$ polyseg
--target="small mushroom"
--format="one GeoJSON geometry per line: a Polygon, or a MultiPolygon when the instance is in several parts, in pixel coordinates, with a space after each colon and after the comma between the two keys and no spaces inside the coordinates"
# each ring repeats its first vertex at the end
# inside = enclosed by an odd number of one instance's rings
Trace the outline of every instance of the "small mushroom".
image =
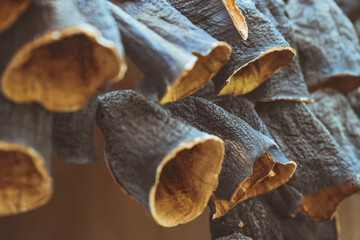
{"type": "Polygon", "coordinates": [[[215,210],[214,219],[223,215],[240,201],[266,192],[288,181],[295,170],[296,166],[293,162],[288,162],[284,163],[276,162],[270,153],[276,146],[272,139],[255,130],[247,123],[241,119],[231,114],[222,108],[204,99],[196,97],[187,97],[176,102],[163,105],[169,111],[171,116],[184,122],[202,131],[218,136],[224,141],[225,147],[225,156],[222,171],[219,177],[219,186],[214,194],[213,198],[215,205],[215,210]],[[263,182],[266,177],[267,181],[263,182]]]}
{"type": "Polygon", "coordinates": [[[224,145],[222,140],[217,137],[198,130],[170,117],[166,111],[154,103],[149,102],[145,98],[131,90],[111,92],[100,97],[100,101],[97,116],[97,122],[104,135],[106,160],[113,175],[118,183],[130,194],[150,211],[155,221],[162,226],[169,227],[189,222],[199,216],[205,208],[213,192],[218,186],[218,176],[220,172],[224,153],[224,145]]]}
{"type": "Polygon", "coordinates": [[[286,9],[293,23],[294,33],[295,40],[297,44],[301,67],[308,87],[310,91],[314,91],[319,88],[332,87],[344,92],[357,88],[360,84],[360,44],[355,30],[351,22],[333,0],[324,1],[308,0],[287,0],[286,9]]]}
{"type": "Polygon", "coordinates": [[[0,43],[3,47],[0,58],[1,89],[5,97],[17,103],[38,102],[48,110],[59,112],[79,110],[97,90],[101,88],[105,81],[115,82],[121,79],[126,69],[123,58],[123,51],[118,30],[115,22],[101,0],[56,0],[52,1],[40,0],[32,0],[28,9],[10,29],[0,35],[0,43]]]}
{"type": "Polygon", "coordinates": [[[10,102],[0,94],[0,110],[1,114],[0,121],[0,216],[3,216],[23,213],[41,206],[47,202],[51,196],[52,192],[52,184],[50,168],[51,142],[51,114],[45,111],[39,106],[35,104],[27,105],[21,105],[10,102]]]}
{"type": "Polygon", "coordinates": [[[272,24],[269,19],[260,12],[250,0],[236,1],[237,6],[245,17],[248,28],[248,37],[245,41],[239,34],[224,6],[219,7],[219,0],[215,1],[187,0],[167,0],[181,13],[196,25],[205,30],[211,35],[217,39],[229,43],[232,48],[232,54],[229,61],[219,72],[213,79],[216,89],[220,95],[230,94],[237,95],[248,93],[254,89],[280,69],[288,65],[293,59],[295,55],[295,51],[285,40],[272,24]]]}
{"type": "Polygon", "coordinates": [[[63,161],[71,163],[77,163],[79,164],[95,162],[96,158],[93,145],[93,129],[96,117],[96,112],[98,105],[98,100],[96,94],[83,108],[75,112],[67,113],[57,113],[53,114],[52,131],[52,142],[53,150],[57,158],[63,161]]]}
{"type": "Polygon", "coordinates": [[[146,1],[142,0],[132,1],[119,1],[114,1],[116,5],[108,3],[109,8],[113,13],[126,40],[125,43],[127,54],[137,65],[143,72],[146,77],[141,81],[139,89],[145,95],[162,103],[172,102],[189,95],[205,85],[219,70],[227,61],[230,57],[231,49],[229,45],[224,42],[220,42],[213,38],[203,30],[195,26],[164,0],[158,1],[146,1]]]}

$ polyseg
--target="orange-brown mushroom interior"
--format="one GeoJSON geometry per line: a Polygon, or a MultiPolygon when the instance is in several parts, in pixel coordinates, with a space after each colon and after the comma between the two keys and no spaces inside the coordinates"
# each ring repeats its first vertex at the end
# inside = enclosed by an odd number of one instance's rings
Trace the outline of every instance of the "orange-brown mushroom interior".
{"type": "Polygon", "coordinates": [[[186,69],[179,77],[174,83],[173,85],[169,87],[164,96],[158,101],[162,104],[173,102],[189,95],[195,92],[204,86],[220,69],[228,60],[230,56],[231,52],[231,48],[228,44],[224,43],[219,43],[213,47],[209,54],[204,56],[198,53],[194,52],[192,53],[198,58],[194,65],[191,69],[186,69]]]}
{"type": "Polygon", "coordinates": [[[214,219],[221,217],[238,203],[247,199],[263,194],[276,188],[287,182],[293,174],[296,168],[296,164],[293,161],[287,164],[283,164],[274,161],[272,157],[267,152],[254,162],[252,175],[240,184],[237,189],[234,193],[229,201],[224,200],[220,199],[215,196],[213,198],[215,205],[216,212],[213,216],[214,219]]]}
{"type": "Polygon", "coordinates": [[[46,170],[43,165],[40,170],[41,164],[36,164],[35,161],[42,161],[42,159],[34,159],[37,157],[15,149],[11,149],[11,145],[1,145],[0,152],[0,216],[16,214],[36,208],[42,205],[50,198],[52,190],[50,177],[45,174],[46,170]]]}
{"type": "Polygon", "coordinates": [[[201,214],[205,208],[213,192],[217,188],[218,182],[218,178],[221,168],[224,150],[221,140],[209,140],[197,144],[190,149],[184,149],[178,152],[164,167],[161,172],[158,184],[155,188],[154,208],[152,212],[155,219],[161,225],[169,227],[188,222],[192,220],[201,214]]]}
{"type": "Polygon", "coordinates": [[[219,91],[219,95],[224,95],[228,94],[235,95],[240,95],[245,94],[253,90],[283,67],[287,66],[293,59],[296,53],[294,49],[290,47],[276,47],[270,49],[262,54],[252,61],[238,69],[224,84],[219,91]]]}
{"type": "Polygon", "coordinates": [[[309,91],[312,92],[316,91],[317,89],[324,88],[331,88],[336,89],[343,93],[345,93],[357,88],[360,86],[360,77],[358,76],[354,76],[346,74],[340,74],[324,80],[324,81],[316,85],[309,87],[309,91]]]}
{"type": "Polygon", "coordinates": [[[0,3],[0,33],[4,31],[12,25],[17,19],[27,8],[29,6],[30,0],[1,0],[0,3]]]}
{"type": "Polygon", "coordinates": [[[235,0],[222,0],[222,1],[228,12],[235,26],[245,41],[248,37],[248,29],[246,21],[244,16],[237,5],[235,0]]]}
{"type": "Polygon", "coordinates": [[[5,96],[14,101],[20,103],[37,102],[43,105],[47,109],[53,111],[71,111],[80,109],[97,90],[102,86],[104,81],[113,79],[120,73],[120,59],[114,47],[102,46],[94,36],[76,30],[71,34],[66,35],[66,30],[62,30],[65,32],[56,32],[47,34],[41,38],[29,43],[18,52],[8,65],[2,78],[2,90],[5,96]]]}

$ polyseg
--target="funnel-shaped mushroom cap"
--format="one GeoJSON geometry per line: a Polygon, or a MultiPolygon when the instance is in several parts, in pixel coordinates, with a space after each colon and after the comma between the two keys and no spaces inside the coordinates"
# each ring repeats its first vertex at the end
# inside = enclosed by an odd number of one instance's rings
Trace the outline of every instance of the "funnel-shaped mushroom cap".
{"type": "Polygon", "coordinates": [[[50,111],[73,111],[81,108],[96,91],[101,88],[105,81],[117,81],[122,77],[126,68],[121,55],[120,39],[115,23],[101,2],[97,0],[90,1],[97,4],[82,4],[83,1],[68,0],[46,1],[33,1],[29,8],[8,31],[0,36],[0,44],[7,47],[2,49],[2,53],[0,57],[1,89],[3,94],[14,102],[21,103],[38,102],[50,111]],[[102,23],[97,25],[98,29],[88,23],[94,22],[90,18],[95,18],[102,23]],[[116,31],[108,38],[102,37],[109,34],[109,28],[110,24],[116,31]],[[86,9],[92,7],[97,9],[86,9]]]}
{"type": "Polygon", "coordinates": [[[162,226],[169,227],[189,222],[201,214],[205,208],[209,199],[217,187],[218,183],[218,176],[220,172],[224,153],[223,141],[217,137],[198,130],[170,117],[164,109],[132,91],[115,91],[101,97],[97,117],[97,122],[104,135],[106,160],[112,173],[119,184],[130,194],[150,211],[155,221],[162,226]]]}
{"type": "Polygon", "coordinates": [[[219,72],[213,79],[217,91],[222,95],[228,94],[237,95],[248,93],[257,87],[276,72],[280,69],[288,65],[293,59],[295,55],[295,51],[287,42],[267,17],[260,12],[250,0],[240,1],[236,1],[237,6],[245,17],[248,28],[248,37],[246,41],[241,37],[224,7],[220,8],[217,0],[212,1],[190,0],[168,0],[172,5],[197,26],[204,29],[211,35],[219,40],[229,43],[232,48],[232,54],[229,61],[219,72]]]}

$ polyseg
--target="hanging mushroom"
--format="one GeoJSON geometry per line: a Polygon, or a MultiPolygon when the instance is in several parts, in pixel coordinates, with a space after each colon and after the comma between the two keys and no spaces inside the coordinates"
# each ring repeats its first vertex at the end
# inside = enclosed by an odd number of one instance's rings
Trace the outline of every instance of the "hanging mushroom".
{"type": "Polygon", "coordinates": [[[189,222],[199,216],[205,208],[213,192],[218,186],[218,176],[220,172],[224,153],[224,146],[222,140],[215,136],[199,131],[192,127],[186,125],[181,122],[170,117],[167,112],[157,105],[148,101],[133,91],[128,90],[111,92],[100,97],[100,101],[97,116],[97,123],[104,134],[106,159],[110,169],[117,182],[131,195],[148,209],[157,223],[163,226],[168,227],[189,222]]]}
{"type": "Polygon", "coordinates": [[[342,150],[335,140],[321,123],[307,107],[304,103],[287,101],[276,101],[278,102],[258,103],[256,106],[256,110],[268,128],[269,132],[274,138],[287,158],[296,162],[298,167],[289,183],[304,195],[304,200],[299,210],[307,213],[316,221],[328,219],[333,215],[339,203],[345,198],[358,191],[360,186],[358,181],[354,174],[348,157],[342,150]]]}
{"type": "Polygon", "coordinates": [[[95,162],[96,158],[93,145],[93,129],[95,122],[96,112],[98,105],[98,99],[96,94],[83,108],[75,112],[67,113],[57,113],[53,114],[52,129],[52,142],[53,150],[57,158],[63,161],[73,163],[78,163],[78,164],[95,162]]]}
{"type": "Polygon", "coordinates": [[[219,7],[218,0],[208,1],[204,2],[200,0],[168,0],[172,5],[197,26],[207,31],[211,35],[219,40],[228,42],[232,48],[232,54],[229,61],[219,72],[213,79],[216,89],[220,95],[229,94],[236,95],[248,93],[257,87],[263,82],[277,71],[290,63],[295,55],[295,51],[285,40],[278,31],[274,28],[269,19],[264,16],[254,5],[250,0],[236,1],[237,5],[244,16],[248,27],[248,36],[247,41],[243,39],[234,25],[224,6],[219,7]]]}
{"type": "MultiPolygon", "coordinates": [[[[257,183],[254,187],[256,190],[252,196],[259,195],[281,186],[289,180],[295,171],[296,167],[296,163],[287,159],[281,151],[279,147],[277,145],[267,151],[268,153],[273,159],[275,163],[274,167],[270,173],[261,181],[257,183]]],[[[219,106],[223,108],[228,112],[240,118],[250,125],[253,129],[259,132],[273,140],[265,125],[257,114],[251,103],[247,100],[240,97],[228,96],[220,96],[218,97],[212,98],[212,102],[219,106]]]]}
{"type": "Polygon", "coordinates": [[[319,88],[328,87],[332,87],[344,92],[350,91],[360,85],[360,44],[355,30],[351,22],[333,0],[325,1],[305,0],[288,0],[286,7],[287,11],[294,24],[295,39],[297,44],[301,67],[307,84],[310,91],[314,91],[319,88]]]}
{"type": "Polygon", "coordinates": [[[52,183],[50,169],[51,141],[51,114],[45,111],[39,106],[35,104],[27,105],[20,105],[10,102],[0,94],[0,112],[2,113],[0,119],[0,216],[3,216],[22,213],[41,206],[48,201],[52,193],[52,183]]]}
{"type": "Polygon", "coordinates": [[[3,48],[0,57],[1,89],[5,97],[15,102],[20,103],[38,102],[48,110],[61,112],[77,110],[84,106],[90,97],[101,87],[105,81],[117,81],[121,79],[126,68],[123,58],[123,52],[119,34],[116,27],[116,23],[108,12],[103,2],[99,0],[86,1],[82,0],[56,0],[52,1],[40,0],[32,0],[28,9],[17,21],[12,27],[0,35],[0,43],[3,48]]]}
{"type": "Polygon", "coordinates": [[[336,90],[318,90],[310,95],[314,100],[313,104],[309,104],[309,107],[316,116],[322,123],[334,138],[339,145],[347,155],[353,170],[358,182],[360,183],[360,121],[351,107],[345,96],[336,90]]]}
{"type": "Polygon", "coordinates": [[[229,46],[225,43],[217,41],[200,29],[194,26],[173,8],[165,2],[160,3],[140,1],[133,1],[119,4],[122,8],[108,2],[110,9],[114,16],[123,35],[127,54],[143,73],[146,77],[141,83],[139,88],[145,95],[162,103],[171,102],[191,94],[203,86],[221,67],[229,58],[231,50],[229,46]],[[174,20],[170,18],[169,13],[171,11],[171,17],[176,18],[178,25],[173,24],[174,20]],[[158,22],[155,17],[159,18],[158,22]],[[123,7],[127,12],[123,11],[123,7]],[[192,34],[188,34],[190,30],[192,34]]]}
{"type": "MultiPolygon", "coordinates": [[[[113,2],[136,20],[140,22],[167,41],[179,48],[183,51],[190,55],[194,55],[197,59],[185,77],[177,79],[167,90],[165,95],[160,99],[160,103],[172,102],[189,95],[205,85],[219,70],[229,59],[231,52],[230,46],[224,42],[216,40],[203,30],[192,24],[188,19],[183,16],[165,0],[153,1],[138,0],[134,1],[114,0],[113,2]]],[[[159,89],[152,88],[150,79],[146,78],[140,82],[139,90],[146,93],[153,89],[153,95],[156,97],[159,93],[159,89]]],[[[109,4],[110,8],[115,8],[113,4],[109,4]]],[[[152,57],[149,61],[154,61],[152,57]]],[[[150,78],[150,75],[145,76],[150,78]]]]}
{"type": "Polygon", "coordinates": [[[210,134],[220,137],[225,142],[225,156],[222,171],[219,177],[219,186],[214,195],[215,210],[214,219],[222,216],[237,203],[246,199],[263,193],[277,187],[282,184],[288,181],[295,170],[296,166],[293,162],[278,162],[269,154],[272,149],[276,148],[275,143],[268,137],[255,130],[240,118],[229,113],[220,107],[204,99],[193,97],[188,97],[164,106],[170,112],[171,116],[210,134]]]}
{"type": "MultiPolygon", "coordinates": [[[[273,101],[282,100],[301,101],[310,102],[309,95],[299,63],[299,57],[295,56],[294,60],[287,66],[280,70],[253,91],[246,95],[246,98],[255,101],[273,101]]],[[[255,0],[254,2],[256,6],[266,17],[270,19],[272,23],[290,45],[292,47],[296,50],[296,44],[294,40],[294,36],[292,23],[287,16],[285,9],[285,4],[283,0],[255,0]]]]}

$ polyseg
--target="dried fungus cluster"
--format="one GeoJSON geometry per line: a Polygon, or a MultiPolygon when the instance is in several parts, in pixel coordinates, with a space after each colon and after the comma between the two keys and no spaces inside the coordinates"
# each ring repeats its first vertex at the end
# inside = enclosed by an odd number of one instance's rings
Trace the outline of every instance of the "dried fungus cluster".
{"type": "Polygon", "coordinates": [[[0,215],[4,216],[21,213],[39,207],[48,201],[52,193],[50,157],[52,151],[61,160],[72,163],[83,164],[96,161],[92,140],[94,123],[100,128],[105,140],[105,154],[110,173],[122,188],[146,208],[158,224],[168,227],[186,223],[198,217],[208,205],[211,209],[210,226],[213,239],[337,239],[337,231],[334,217],[340,201],[360,191],[360,50],[359,38],[360,5],[357,0],[318,1],[311,0],[112,0],[5,0],[0,2],[0,73],[1,77],[0,116],[0,215]],[[126,72],[125,53],[145,75],[135,90],[107,92],[111,84],[120,81],[126,72]]]}

